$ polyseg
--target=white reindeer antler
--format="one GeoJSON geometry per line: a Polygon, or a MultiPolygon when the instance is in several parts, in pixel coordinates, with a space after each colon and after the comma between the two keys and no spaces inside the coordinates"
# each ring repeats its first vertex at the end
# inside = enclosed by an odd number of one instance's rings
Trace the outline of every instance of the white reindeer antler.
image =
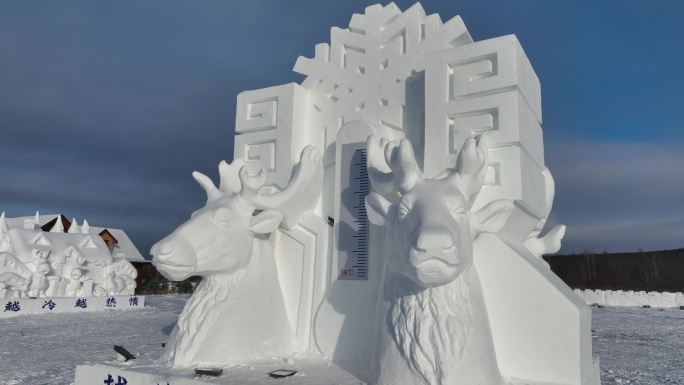
{"type": "Polygon", "coordinates": [[[209,177],[199,172],[195,171],[192,174],[193,177],[197,182],[205,191],[207,195],[207,202],[213,201],[218,199],[226,195],[220,191],[213,183],[209,177]]]}
{"type": "Polygon", "coordinates": [[[370,135],[367,141],[368,161],[368,172],[369,178],[374,189],[382,195],[391,200],[395,200],[397,193],[402,194],[412,189],[423,177],[416,161],[415,156],[410,141],[406,138],[401,139],[401,141],[389,141],[384,138],[379,140],[374,136],[370,135]]]}
{"type": "Polygon", "coordinates": [[[465,140],[457,159],[455,170],[450,172],[446,177],[446,180],[463,193],[471,206],[483,185],[488,162],[486,140],[484,134],[476,138],[470,137],[465,140]]]}
{"type": "Polygon", "coordinates": [[[240,195],[247,201],[251,201],[255,199],[259,196],[259,190],[267,183],[267,177],[262,168],[259,166],[252,170],[248,170],[253,165],[246,165],[240,169],[238,174],[241,185],[240,195]]]}
{"type": "Polygon", "coordinates": [[[220,181],[219,190],[228,193],[236,193],[240,192],[241,188],[241,183],[240,179],[238,175],[240,170],[244,165],[244,161],[239,158],[233,161],[232,163],[228,164],[225,160],[220,162],[219,167],[220,181]]]}
{"type": "MultiPolygon", "coordinates": [[[[399,142],[382,139],[378,140],[375,136],[370,136],[367,141],[368,161],[368,174],[374,189],[386,198],[395,201],[397,193],[402,194],[412,189],[423,177],[422,173],[419,168],[410,141],[405,137],[399,142]]],[[[469,204],[473,203],[483,184],[488,162],[487,157],[486,140],[483,134],[476,138],[469,138],[465,141],[457,159],[455,170],[448,173],[444,179],[462,192],[468,200],[469,204]]]]}
{"type": "Polygon", "coordinates": [[[285,229],[290,229],[299,222],[303,214],[315,203],[322,189],[323,169],[322,156],[317,147],[307,146],[302,152],[298,166],[286,189],[274,194],[264,194],[258,190],[265,183],[266,177],[261,170],[254,176],[249,175],[244,167],[240,172],[240,178],[243,187],[241,191],[241,197],[259,209],[274,209],[283,213],[284,217],[282,225],[285,229]]]}
{"type": "Polygon", "coordinates": [[[271,209],[282,212],[284,216],[282,226],[288,230],[295,225],[316,200],[321,191],[322,186],[323,170],[322,158],[319,150],[312,146],[308,146],[302,151],[299,164],[287,188],[282,191],[272,194],[265,194],[259,190],[267,183],[267,177],[261,167],[251,171],[240,158],[229,164],[223,160],[219,165],[220,181],[220,187],[216,187],[209,177],[198,172],[193,172],[193,176],[207,194],[207,202],[213,201],[229,195],[237,195],[247,203],[260,210],[271,209]]]}
{"type": "MultiPolygon", "coordinates": [[[[392,146],[388,146],[389,141],[384,138],[379,139],[372,135],[367,138],[367,170],[371,185],[374,190],[389,199],[394,196],[397,189],[395,182],[395,178],[389,165],[388,159],[391,157],[391,152],[392,146]],[[389,149],[387,157],[385,153],[389,149]]],[[[393,146],[396,146],[396,142],[392,142],[393,146]]]]}

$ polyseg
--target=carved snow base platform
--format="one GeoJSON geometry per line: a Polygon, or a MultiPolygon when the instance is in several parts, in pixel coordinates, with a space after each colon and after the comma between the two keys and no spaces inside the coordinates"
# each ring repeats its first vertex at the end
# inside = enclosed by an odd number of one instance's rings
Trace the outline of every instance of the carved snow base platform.
{"type": "Polygon", "coordinates": [[[252,385],[277,382],[282,384],[351,385],[359,385],[359,380],[352,375],[328,361],[317,359],[296,360],[296,365],[285,364],[280,360],[273,360],[249,365],[224,368],[221,377],[195,376],[193,369],[179,369],[161,366],[158,362],[147,361],[125,363],[94,365],[77,365],[74,385],[106,384],[109,377],[113,380],[112,384],[141,385],[204,385],[208,384],[223,385],[233,384],[252,385]],[[268,373],[280,369],[290,369],[297,370],[295,376],[275,380],[269,377],[268,373]]]}
{"type": "MultiPolygon", "coordinates": [[[[74,385],[109,384],[115,385],[119,384],[134,385],[231,385],[235,384],[246,385],[252,385],[271,384],[275,382],[282,384],[313,385],[364,385],[357,378],[328,360],[311,358],[312,359],[298,359],[292,364],[286,364],[279,360],[274,360],[223,369],[223,374],[219,377],[196,376],[193,370],[166,367],[154,361],[132,361],[125,363],[90,365],[79,365],[76,369],[74,385]],[[290,369],[298,371],[294,376],[278,379],[269,378],[268,373],[280,369],[290,369]]],[[[544,383],[534,382],[518,379],[508,379],[505,385],[565,385],[556,383],[544,383]]],[[[599,366],[598,359],[594,360],[592,380],[582,385],[592,385],[596,383],[599,375],[599,366]]]]}
{"type": "Polygon", "coordinates": [[[0,309],[0,318],[7,318],[22,315],[56,313],[73,313],[140,309],[144,308],[145,300],[145,296],[111,296],[107,297],[83,297],[37,298],[33,299],[29,298],[23,298],[5,299],[3,305],[0,309]]]}

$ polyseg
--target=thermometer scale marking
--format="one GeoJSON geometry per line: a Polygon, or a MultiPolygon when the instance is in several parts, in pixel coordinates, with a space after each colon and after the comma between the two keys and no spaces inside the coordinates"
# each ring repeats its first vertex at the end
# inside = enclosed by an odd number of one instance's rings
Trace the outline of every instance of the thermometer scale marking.
{"type": "Polygon", "coordinates": [[[365,205],[365,199],[370,191],[367,169],[367,152],[364,146],[348,152],[350,156],[349,163],[349,175],[348,179],[350,192],[347,202],[345,219],[349,228],[345,230],[345,234],[340,234],[341,239],[346,245],[346,257],[340,258],[340,270],[339,279],[350,280],[368,280],[368,220],[365,205]]]}

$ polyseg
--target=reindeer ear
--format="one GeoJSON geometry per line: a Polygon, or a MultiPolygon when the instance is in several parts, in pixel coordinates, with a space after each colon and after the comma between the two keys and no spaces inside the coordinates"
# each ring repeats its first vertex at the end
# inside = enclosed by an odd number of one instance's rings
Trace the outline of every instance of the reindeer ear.
{"type": "Polygon", "coordinates": [[[501,230],[501,229],[508,220],[514,208],[514,203],[510,200],[498,200],[489,203],[484,207],[476,212],[471,213],[471,228],[474,234],[485,232],[488,233],[495,233],[501,230]]]}
{"type": "Polygon", "coordinates": [[[365,205],[368,218],[370,222],[375,225],[381,226],[385,224],[386,218],[391,206],[391,203],[378,193],[372,192],[365,198],[365,205]]]}
{"type": "Polygon", "coordinates": [[[283,219],[283,215],[280,211],[272,210],[265,210],[254,216],[250,219],[250,223],[249,227],[252,232],[259,234],[265,234],[270,233],[276,230],[280,224],[283,219]]]}

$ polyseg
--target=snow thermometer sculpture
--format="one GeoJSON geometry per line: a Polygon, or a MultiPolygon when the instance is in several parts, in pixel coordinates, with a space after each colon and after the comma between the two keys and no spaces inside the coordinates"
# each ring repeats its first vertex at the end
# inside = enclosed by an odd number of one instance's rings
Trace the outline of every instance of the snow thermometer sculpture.
{"type": "Polygon", "coordinates": [[[339,223],[347,225],[339,229],[338,238],[338,245],[349,245],[341,250],[339,255],[339,278],[345,280],[366,280],[368,276],[368,228],[369,224],[364,203],[370,189],[366,165],[367,159],[367,154],[365,146],[356,146],[356,148],[346,148],[342,158],[342,163],[350,166],[342,169],[342,180],[348,180],[348,193],[341,198],[345,200],[342,205],[339,223]]]}

